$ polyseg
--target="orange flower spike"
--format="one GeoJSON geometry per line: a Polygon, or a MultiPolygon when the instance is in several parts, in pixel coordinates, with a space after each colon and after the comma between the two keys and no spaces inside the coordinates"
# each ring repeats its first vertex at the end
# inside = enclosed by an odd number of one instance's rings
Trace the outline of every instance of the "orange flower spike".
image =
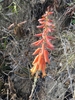
{"type": "Polygon", "coordinates": [[[39,56],[40,55],[37,55],[34,60],[32,64],[34,65],[34,64],[38,62],[39,56]]]}
{"type": "Polygon", "coordinates": [[[34,55],[38,54],[41,50],[41,48],[37,48],[32,55],[34,55]]]}
{"type": "Polygon", "coordinates": [[[46,63],[50,63],[49,57],[48,56],[49,54],[47,50],[44,50],[44,58],[46,63]]]}
{"type": "Polygon", "coordinates": [[[40,46],[42,47],[36,49],[33,54],[34,55],[38,54],[35,58],[33,62],[33,66],[31,70],[31,73],[34,75],[37,71],[41,71],[42,73],[43,78],[45,75],[46,77],[46,72],[45,71],[46,67],[46,63],[50,63],[49,56],[48,58],[49,54],[49,53],[46,49],[48,48],[52,50],[54,49],[54,47],[51,43],[50,40],[54,40],[55,38],[51,36],[48,36],[48,33],[51,33],[54,29],[54,24],[51,22],[54,22],[47,17],[52,14],[53,14],[53,12],[49,12],[49,8],[47,12],[46,10],[46,12],[42,17],[42,18],[38,20],[40,24],[40,25],[36,27],[38,28],[42,28],[43,30],[43,32],[38,34],[35,34],[34,36],[43,38],[42,39],[37,41],[33,43],[32,44],[32,45],[37,46],[41,45],[40,46]]]}

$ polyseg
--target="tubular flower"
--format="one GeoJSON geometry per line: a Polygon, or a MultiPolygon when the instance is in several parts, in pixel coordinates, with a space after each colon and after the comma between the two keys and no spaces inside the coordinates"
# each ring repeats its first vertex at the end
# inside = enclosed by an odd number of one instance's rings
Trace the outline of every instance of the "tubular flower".
{"type": "Polygon", "coordinates": [[[49,57],[49,53],[47,49],[53,50],[54,48],[53,43],[52,45],[51,40],[54,40],[56,38],[52,36],[47,35],[50,33],[54,30],[54,26],[53,21],[48,18],[50,14],[51,15],[53,12],[46,11],[46,13],[42,16],[43,17],[38,20],[40,24],[40,25],[37,26],[37,28],[41,28],[44,30],[42,32],[34,35],[34,36],[38,37],[42,38],[41,39],[37,41],[32,43],[31,45],[37,46],[41,46],[39,47],[34,51],[33,55],[37,55],[36,56],[33,62],[32,61],[33,66],[30,70],[32,75],[36,74],[36,72],[41,71],[42,73],[43,78],[45,75],[46,77],[46,71],[45,73],[46,67],[46,63],[50,63],[49,57]]]}
{"type": "Polygon", "coordinates": [[[35,64],[34,65],[30,70],[32,75],[34,75],[38,70],[38,64],[37,63],[35,64]]]}
{"type": "Polygon", "coordinates": [[[37,48],[32,55],[34,55],[38,54],[41,50],[41,48],[37,48]]]}
{"type": "Polygon", "coordinates": [[[51,62],[49,60],[49,56],[48,58],[49,52],[46,50],[44,50],[44,56],[45,62],[49,62],[47,63],[51,62]]]}
{"type": "Polygon", "coordinates": [[[32,75],[34,75],[37,71],[41,71],[42,73],[43,78],[45,75],[46,77],[46,71],[45,73],[46,65],[45,60],[42,53],[40,53],[40,54],[36,56],[33,62],[33,66],[30,70],[32,75]]]}

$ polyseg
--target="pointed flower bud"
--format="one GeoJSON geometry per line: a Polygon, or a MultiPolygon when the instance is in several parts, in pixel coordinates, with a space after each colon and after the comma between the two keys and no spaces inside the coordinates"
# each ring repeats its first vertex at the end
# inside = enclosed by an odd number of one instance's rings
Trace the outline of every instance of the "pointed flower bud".
{"type": "Polygon", "coordinates": [[[44,26],[45,25],[41,25],[37,26],[37,28],[43,28],[44,26]]]}
{"type": "Polygon", "coordinates": [[[54,47],[49,41],[48,37],[46,35],[46,42],[49,48],[52,50],[54,49],[54,47]]]}
{"type": "Polygon", "coordinates": [[[35,34],[34,36],[38,37],[42,36],[42,33],[38,33],[40,34],[35,34]]]}
{"type": "Polygon", "coordinates": [[[43,41],[43,39],[42,39],[40,40],[39,40],[35,42],[34,41],[31,45],[37,46],[41,44],[43,41]]]}
{"type": "Polygon", "coordinates": [[[49,60],[48,54],[49,55],[48,51],[46,50],[44,50],[44,58],[46,63],[47,63],[51,62],[49,60]]]}
{"type": "Polygon", "coordinates": [[[32,55],[34,55],[38,54],[41,50],[41,48],[37,48],[32,55]]]}

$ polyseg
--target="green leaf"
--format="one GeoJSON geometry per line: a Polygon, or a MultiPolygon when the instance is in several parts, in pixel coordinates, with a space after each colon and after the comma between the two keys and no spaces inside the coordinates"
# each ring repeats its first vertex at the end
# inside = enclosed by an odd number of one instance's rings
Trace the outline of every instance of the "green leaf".
{"type": "Polygon", "coordinates": [[[13,2],[12,5],[9,6],[9,7],[12,11],[13,13],[17,13],[17,6],[15,2],[13,2]]]}
{"type": "Polygon", "coordinates": [[[75,19],[72,19],[71,22],[73,24],[75,24],[75,19]]]}

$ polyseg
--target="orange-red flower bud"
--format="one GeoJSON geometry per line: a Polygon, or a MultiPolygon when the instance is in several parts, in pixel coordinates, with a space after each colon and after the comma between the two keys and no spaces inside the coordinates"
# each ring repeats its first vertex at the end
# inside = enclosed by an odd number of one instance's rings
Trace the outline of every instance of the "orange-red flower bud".
{"type": "Polygon", "coordinates": [[[40,64],[42,59],[43,59],[43,54],[41,52],[39,55],[38,64],[40,64]]]}
{"type": "Polygon", "coordinates": [[[37,48],[32,55],[34,55],[38,54],[41,50],[41,48],[37,48]]]}
{"type": "Polygon", "coordinates": [[[44,52],[45,46],[44,45],[46,44],[42,43],[42,55],[44,52]]]}
{"type": "Polygon", "coordinates": [[[48,26],[47,29],[47,31],[50,32],[52,32],[52,28],[51,30],[48,26]]]}
{"type": "Polygon", "coordinates": [[[44,58],[46,63],[49,63],[50,61],[48,56],[49,54],[47,50],[44,50],[44,58]]]}
{"type": "Polygon", "coordinates": [[[52,12],[48,12],[49,15],[50,13],[50,15],[54,13],[52,12]]]}
{"type": "Polygon", "coordinates": [[[45,25],[41,25],[37,26],[37,28],[43,28],[44,26],[45,25]]]}
{"type": "Polygon", "coordinates": [[[38,34],[33,35],[39,37],[42,36],[42,33],[38,33],[40,34],[38,34]]]}
{"type": "Polygon", "coordinates": [[[46,19],[44,17],[40,19],[37,21],[42,21],[46,19]]]}
{"type": "Polygon", "coordinates": [[[39,56],[40,55],[37,55],[34,60],[32,64],[34,64],[38,62],[39,56]]]}
{"type": "Polygon", "coordinates": [[[47,35],[48,39],[53,40],[56,38],[52,36],[48,36],[47,35]]]}
{"type": "Polygon", "coordinates": [[[46,35],[46,39],[47,47],[51,49],[52,51],[54,48],[54,47],[50,42],[47,36],[46,35]]]}
{"type": "Polygon", "coordinates": [[[45,23],[45,21],[39,21],[39,23],[44,25],[45,23]]]}
{"type": "Polygon", "coordinates": [[[43,39],[42,39],[40,40],[39,40],[35,42],[34,41],[31,45],[37,46],[41,44],[43,41],[43,39]]]}

